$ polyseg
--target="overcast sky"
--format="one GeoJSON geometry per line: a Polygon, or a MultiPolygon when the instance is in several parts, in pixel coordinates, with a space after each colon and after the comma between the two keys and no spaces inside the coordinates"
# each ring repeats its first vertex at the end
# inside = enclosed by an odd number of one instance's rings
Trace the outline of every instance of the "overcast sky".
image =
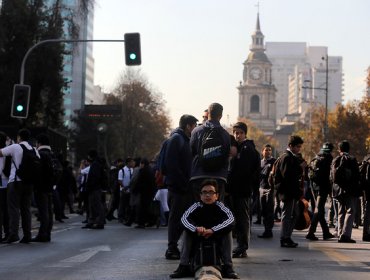
{"type": "MultiPolygon", "coordinates": [[[[242,79],[243,63],[247,58],[251,41],[251,35],[255,29],[257,13],[257,0],[96,0],[94,27],[94,39],[123,39],[124,33],[141,32],[142,62],[141,69],[152,86],[162,93],[175,127],[181,114],[192,114],[200,119],[203,111],[211,102],[220,102],[224,107],[223,123],[229,124],[235,122],[238,114],[238,92],[236,88],[242,79]]],[[[370,0],[260,0],[260,17],[261,29],[265,37],[265,42],[306,42],[311,46],[328,46],[329,56],[343,56],[343,64],[345,101],[360,98],[365,90],[366,69],[370,66],[370,0]]],[[[123,43],[94,43],[95,82],[108,92],[114,88],[120,75],[125,68],[123,43]]]]}

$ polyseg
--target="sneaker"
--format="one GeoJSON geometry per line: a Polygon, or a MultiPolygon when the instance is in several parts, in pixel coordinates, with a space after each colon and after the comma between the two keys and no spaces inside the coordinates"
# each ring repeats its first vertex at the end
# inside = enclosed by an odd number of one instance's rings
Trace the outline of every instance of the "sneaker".
{"type": "Polygon", "coordinates": [[[286,239],[281,239],[280,241],[281,247],[290,248],[296,248],[298,245],[298,243],[293,242],[291,238],[284,238],[286,239]]]}
{"type": "Polygon", "coordinates": [[[179,260],[180,258],[180,253],[178,249],[177,248],[172,250],[171,249],[167,249],[165,254],[165,258],[169,260],[179,260]]]}
{"type": "Polygon", "coordinates": [[[222,272],[221,270],[222,276],[223,278],[238,279],[239,279],[239,278],[238,274],[234,271],[233,267],[229,265],[224,265],[222,268],[222,272]]]}
{"type": "Polygon", "coordinates": [[[343,235],[338,239],[339,244],[340,243],[356,243],[356,241],[347,236],[343,235]]]}
{"type": "Polygon", "coordinates": [[[267,231],[263,232],[263,234],[259,235],[258,234],[258,238],[272,238],[273,237],[273,233],[270,231],[267,231]]]}
{"type": "Polygon", "coordinates": [[[245,258],[247,257],[247,253],[245,248],[238,247],[236,248],[232,251],[232,258],[245,258]]]}
{"type": "Polygon", "coordinates": [[[308,233],[305,238],[312,241],[318,241],[319,239],[320,238],[316,237],[314,233],[308,233]]]}
{"type": "Polygon", "coordinates": [[[168,277],[173,278],[180,278],[193,277],[194,275],[191,270],[189,265],[182,265],[180,264],[178,268],[168,277]]]}
{"type": "Polygon", "coordinates": [[[328,240],[336,237],[334,236],[336,235],[334,235],[329,232],[328,234],[324,234],[323,236],[323,240],[328,240]]]}

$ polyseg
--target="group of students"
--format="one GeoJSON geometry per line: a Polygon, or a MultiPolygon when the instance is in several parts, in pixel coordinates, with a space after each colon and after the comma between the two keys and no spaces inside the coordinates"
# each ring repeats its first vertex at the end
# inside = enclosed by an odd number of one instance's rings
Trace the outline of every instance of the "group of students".
{"type": "Polygon", "coordinates": [[[51,232],[53,225],[54,217],[61,222],[67,217],[64,215],[62,203],[65,204],[67,199],[61,195],[61,191],[62,185],[68,181],[66,174],[68,171],[66,164],[62,165],[57,157],[51,150],[50,144],[48,136],[44,133],[37,135],[35,147],[31,146],[31,132],[27,129],[19,129],[17,136],[17,140],[14,144],[4,133],[0,133],[0,172],[1,176],[0,199],[0,225],[1,241],[5,243],[11,243],[19,241],[20,243],[41,242],[50,242],[51,238],[51,232]],[[38,218],[40,225],[37,235],[32,238],[31,231],[31,206],[34,202],[38,211],[38,218]],[[21,216],[23,236],[21,240],[18,231],[21,216]]]}

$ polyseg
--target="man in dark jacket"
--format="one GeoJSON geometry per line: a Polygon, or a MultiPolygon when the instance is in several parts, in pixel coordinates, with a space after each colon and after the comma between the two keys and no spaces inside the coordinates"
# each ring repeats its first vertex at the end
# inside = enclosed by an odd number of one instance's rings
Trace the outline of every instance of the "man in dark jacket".
{"type": "Polygon", "coordinates": [[[97,150],[90,150],[88,154],[88,159],[91,163],[88,173],[87,178],[86,187],[88,195],[89,213],[88,219],[88,223],[81,228],[104,229],[105,217],[105,210],[102,201],[102,190],[107,186],[104,186],[104,170],[103,166],[98,157],[97,150]]]}
{"type": "Polygon", "coordinates": [[[261,165],[260,180],[260,186],[259,186],[261,206],[261,214],[263,218],[263,222],[265,230],[264,230],[263,234],[257,236],[260,238],[272,238],[273,236],[272,229],[274,225],[274,189],[269,185],[268,180],[269,175],[272,169],[273,165],[276,160],[272,155],[272,146],[269,144],[265,144],[262,153],[261,165]]]}
{"type": "Polygon", "coordinates": [[[178,247],[178,241],[183,231],[181,224],[181,217],[184,212],[190,205],[192,201],[192,193],[189,184],[191,162],[192,158],[189,143],[189,138],[198,121],[193,115],[184,115],[180,118],[179,127],[174,130],[167,141],[164,159],[164,164],[166,167],[165,181],[164,182],[168,189],[169,220],[168,221],[168,247],[165,254],[166,259],[180,259],[180,253],[178,247]]]}
{"type": "Polygon", "coordinates": [[[280,240],[281,247],[295,248],[299,244],[292,241],[291,237],[294,227],[296,218],[295,211],[297,202],[303,193],[301,186],[301,181],[304,168],[307,166],[306,162],[297,157],[301,149],[303,142],[301,137],[294,135],[290,137],[287,150],[284,153],[278,160],[280,164],[277,164],[275,174],[275,188],[277,189],[277,193],[283,202],[282,213],[282,220],[280,240]],[[277,178],[281,178],[278,181],[277,178]]]}
{"type": "Polygon", "coordinates": [[[309,174],[311,174],[310,179],[314,197],[317,207],[317,211],[314,212],[311,223],[306,239],[313,241],[317,241],[319,239],[315,235],[316,229],[319,221],[322,229],[323,235],[323,240],[328,240],[335,237],[329,232],[329,228],[327,222],[325,218],[325,204],[328,196],[331,192],[330,173],[330,169],[333,158],[332,156],[333,144],[329,143],[324,143],[322,148],[317,156],[313,160],[310,165],[310,169],[309,174]]]}
{"type": "Polygon", "coordinates": [[[56,179],[54,176],[54,172],[52,164],[52,154],[48,136],[45,134],[41,134],[36,137],[37,142],[36,143],[39,154],[41,159],[43,175],[39,185],[35,185],[34,192],[34,197],[38,210],[38,217],[40,221],[40,225],[38,233],[33,239],[32,237],[32,242],[50,242],[51,238],[51,232],[53,225],[53,215],[52,196],[53,188],[56,183],[56,179]]]}
{"type": "Polygon", "coordinates": [[[351,239],[354,217],[355,200],[360,196],[359,180],[360,176],[358,164],[356,158],[350,155],[349,156],[350,146],[348,141],[344,140],[338,144],[339,155],[333,160],[330,175],[333,182],[333,196],[338,202],[338,242],[343,243],[356,243],[356,240],[351,239]],[[343,160],[343,168],[338,171],[339,174],[335,171],[341,164],[343,160]],[[346,179],[342,180],[337,179],[339,175],[346,179]]]}
{"type": "Polygon", "coordinates": [[[238,152],[236,156],[231,161],[231,167],[229,177],[229,186],[228,190],[231,196],[231,206],[236,220],[235,231],[237,238],[237,246],[233,251],[233,257],[247,257],[246,251],[249,247],[250,231],[250,199],[252,192],[252,190],[259,186],[260,168],[260,155],[256,149],[253,140],[247,139],[247,125],[242,122],[237,122],[233,127],[233,134],[238,144],[237,148],[238,152]]]}
{"type": "Polygon", "coordinates": [[[219,199],[222,203],[224,201],[225,187],[227,181],[230,147],[230,134],[219,124],[222,117],[223,109],[222,105],[218,103],[212,103],[208,109],[208,120],[203,124],[197,127],[192,131],[190,141],[191,150],[193,158],[191,169],[191,184],[195,200],[200,201],[200,185],[203,180],[207,178],[216,179],[219,187],[219,199]],[[204,166],[202,166],[200,159],[200,155],[203,138],[207,130],[211,129],[217,129],[219,132],[221,144],[222,156],[222,163],[220,168],[212,171],[206,170],[204,166]]]}

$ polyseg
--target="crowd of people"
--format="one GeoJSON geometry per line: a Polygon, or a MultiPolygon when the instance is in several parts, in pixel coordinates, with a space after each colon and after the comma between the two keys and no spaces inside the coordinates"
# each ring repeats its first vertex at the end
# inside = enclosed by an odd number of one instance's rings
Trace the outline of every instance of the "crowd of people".
{"type": "Polygon", "coordinates": [[[0,225],[1,241],[7,243],[50,242],[53,222],[62,222],[68,218],[65,214],[65,206],[69,207],[69,213],[86,214],[84,229],[103,229],[107,221],[116,220],[124,225],[142,229],[156,225],[167,226],[168,242],[165,254],[165,259],[181,261],[178,268],[171,274],[170,278],[181,278],[193,275],[196,250],[193,245],[208,240],[215,242],[220,263],[219,268],[224,278],[239,278],[233,267],[233,258],[245,258],[250,244],[251,225],[253,213],[257,215],[256,224],[263,224],[264,230],[258,238],[273,238],[273,227],[276,222],[281,222],[280,247],[294,248],[299,245],[291,239],[300,211],[298,202],[306,200],[310,206],[307,240],[317,241],[317,224],[321,227],[323,241],[336,239],[342,243],[355,243],[351,235],[353,227],[363,226],[363,241],[370,242],[370,166],[369,154],[360,162],[350,154],[350,143],[345,140],[338,142],[338,155],[334,157],[334,144],[326,142],[312,161],[308,162],[302,157],[300,151],[304,142],[297,134],[290,137],[287,149],[277,158],[273,157],[274,147],[266,143],[259,153],[252,139],[248,139],[248,126],[243,121],[233,124],[231,136],[220,124],[224,107],[218,103],[212,103],[204,113],[202,123],[198,125],[198,119],[191,115],[183,115],[179,121],[179,127],[174,130],[163,144],[160,153],[152,160],[129,157],[115,160],[107,171],[105,160],[100,159],[96,150],[90,150],[86,159],[81,161],[79,169],[74,172],[68,161],[64,161],[51,150],[49,139],[45,134],[37,135],[35,148],[30,145],[30,132],[25,128],[18,132],[17,143],[13,143],[4,133],[0,133],[0,167],[1,175],[0,198],[0,225]],[[38,183],[25,182],[19,172],[23,161],[22,157],[31,151],[38,157],[42,172],[38,183]],[[36,205],[40,226],[37,236],[31,237],[31,204],[36,205]],[[22,222],[23,238],[18,237],[20,217],[22,222]],[[327,202],[332,206],[326,211],[327,202]],[[183,246],[179,247],[181,237],[183,246]],[[77,209],[73,208],[77,200],[77,209]]]}

